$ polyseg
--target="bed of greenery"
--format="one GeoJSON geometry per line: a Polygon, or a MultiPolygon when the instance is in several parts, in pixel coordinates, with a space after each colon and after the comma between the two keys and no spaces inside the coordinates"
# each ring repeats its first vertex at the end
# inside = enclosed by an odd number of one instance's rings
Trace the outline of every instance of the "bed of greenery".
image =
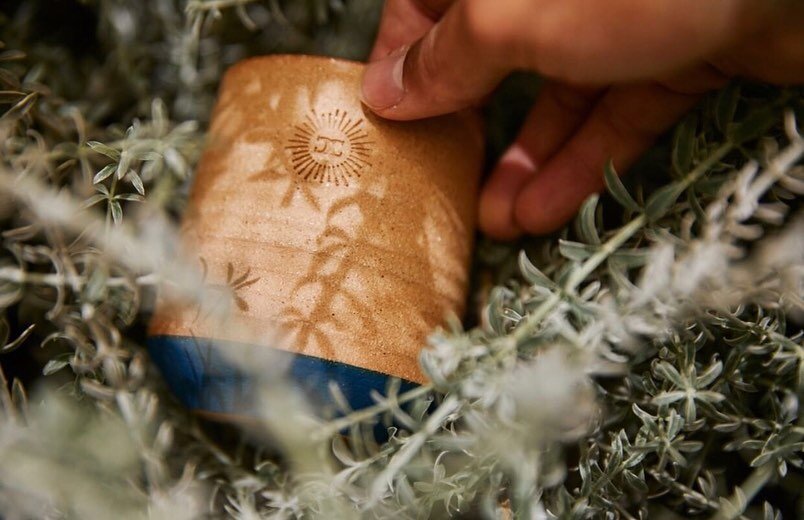
{"type": "MultiPolygon", "coordinates": [[[[706,99],[648,154],[622,183],[610,167],[605,173],[609,193],[588,199],[574,223],[556,236],[504,245],[479,239],[471,311],[465,321],[433,335],[420,360],[432,383],[407,393],[392,392],[370,409],[329,420],[314,419],[296,390],[274,377],[265,382],[262,417],[270,442],[211,427],[186,413],[170,396],[144,350],[144,330],[158,284],[187,282],[170,252],[220,76],[227,66],[246,56],[277,52],[303,52],[361,58],[367,53],[379,14],[380,2],[337,0],[8,0],[0,8],[0,511],[2,518],[440,518],[792,518],[804,518],[803,425],[798,411],[804,394],[804,213],[804,142],[796,124],[804,119],[803,91],[736,82],[706,99]],[[393,417],[396,425],[386,443],[375,443],[371,424],[393,417]]],[[[490,159],[509,141],[539,81],[517,76],[488,108],[490,159]]]]}

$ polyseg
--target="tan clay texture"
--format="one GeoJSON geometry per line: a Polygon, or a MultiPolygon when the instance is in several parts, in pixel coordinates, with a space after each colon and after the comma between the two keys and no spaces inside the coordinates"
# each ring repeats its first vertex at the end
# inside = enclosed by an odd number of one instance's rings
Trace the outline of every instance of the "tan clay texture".
{"type": "Polygon", "coordinates": [[[207,272],[207,283],[229,286],[234,294],[234,314],[225,327],[205,318],[204,309],[159,305],[149,333],[242,341],[255,337],[276,338],[265,345],[354,365],[413,381],[424,381],[416,360],[428,334],[450,313],[461,315],[466,295],[482,149],[481,135],[467,117],[455,115],[416,122],[397,123],[379,119],[362,106],[358,98],[362,64],[311,56],[271,56],[246,60],[231,68],[224,78],[210,129],[209,143],[199,166],[183,226],[185,244],[207,272]]]}

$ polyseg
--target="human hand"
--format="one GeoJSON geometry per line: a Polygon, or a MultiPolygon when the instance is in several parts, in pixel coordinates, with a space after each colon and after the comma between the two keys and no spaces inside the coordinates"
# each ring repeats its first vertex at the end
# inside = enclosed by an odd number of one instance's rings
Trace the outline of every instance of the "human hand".
{"type": "Polygon", "coordinates": [[[572,217],[586,196],[603,188],[603,166],[610,158],[621,173],[706,92],[724,85],[731,76],[739,75],[777,83],[804,83],[804,2],[781,0],[428,0],[386,0],[378,36],[363,79],[362,96],[365,103],[380,116],[400,120],[417,119],[451,112],[478,104],[512,70],[534,70],[548,79],[514,143],[498,162],[482,191],[479,212],[480,228],[489,235],[501,239],[513,239],[524,233],[544,233],[556,229],[572,217]]]}

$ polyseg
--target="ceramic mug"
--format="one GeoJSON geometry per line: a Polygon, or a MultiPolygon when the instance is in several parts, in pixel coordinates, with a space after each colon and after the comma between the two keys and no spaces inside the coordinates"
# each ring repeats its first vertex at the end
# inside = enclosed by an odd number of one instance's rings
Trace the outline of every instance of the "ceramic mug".
{"type": "Polygon", "coordinates": [[[338,385],[354,410],[373,403],[370,390],[384,391],[389,377],[400,378],[406,386],[425,381],[417,359],[428,335],[451,313],[461,315],[466,297],[478,184],[482,158],[482,136],[471,116],[457,114],[413,122],[393,122],[378,118],[362,105],[358,96],[363,64],[336,59],[299,55],[275,55],[244,60],[228,70],[223,80],[209,131],[209,141],[198,167],[182,227],[183,246],[196,258],[209,286],[225,288],[233,306],[225,325],[209,316],[205,305],[179,306],[163,295],[150,323],[149,351],[173,391],[190,408],[214,413],[249,414],[252,382],[210,345],[226,348],[247,344],[277,350],[289,356],[290,376],[315,399],[327,401],[330,381],[338,385]]]}

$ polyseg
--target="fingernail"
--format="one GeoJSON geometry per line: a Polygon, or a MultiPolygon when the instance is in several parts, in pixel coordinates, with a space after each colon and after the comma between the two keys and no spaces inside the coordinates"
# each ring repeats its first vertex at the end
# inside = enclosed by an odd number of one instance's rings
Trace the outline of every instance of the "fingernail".
{"type": "Polygon", "coordinates": [[[530,155],[519,143],[514,143],[502,156],[487,187],[488,191],[501,200],[509,201],[512,205],[515,198],[527,183],[535,174],[537,167],[530,155]]]}
{"type": "Polygon", "coordinates": [[[536,170],[536,166],[531,157],[519,143],[515,143],[502,157],[485,186],[481,194],[479,222],[482,230],[491,237],[501,240],[511,240],[517,238],[522,234],[522,230],[516,221],[514,213],[514,205],[518,194],[534,175],[536,170]]]}
{"type": "Polygon", "coordinates": [[[512,146],[503,154],[499,161],[500,165],[505,167],[514,168],[532,174],[536,171],[536,165],[531,155],[519,142],[510,145],[512,146]]]}
{"type": "Polygon", "coordinates": [[[361,100],[372,109],[377,110],[385,109],[399,104],[404,97],[403,72],[404,63],[408,49],[407,45],[393,52],[383,59],[370,63],[366,66],[363,77],[361,95],[361,100]]]}

